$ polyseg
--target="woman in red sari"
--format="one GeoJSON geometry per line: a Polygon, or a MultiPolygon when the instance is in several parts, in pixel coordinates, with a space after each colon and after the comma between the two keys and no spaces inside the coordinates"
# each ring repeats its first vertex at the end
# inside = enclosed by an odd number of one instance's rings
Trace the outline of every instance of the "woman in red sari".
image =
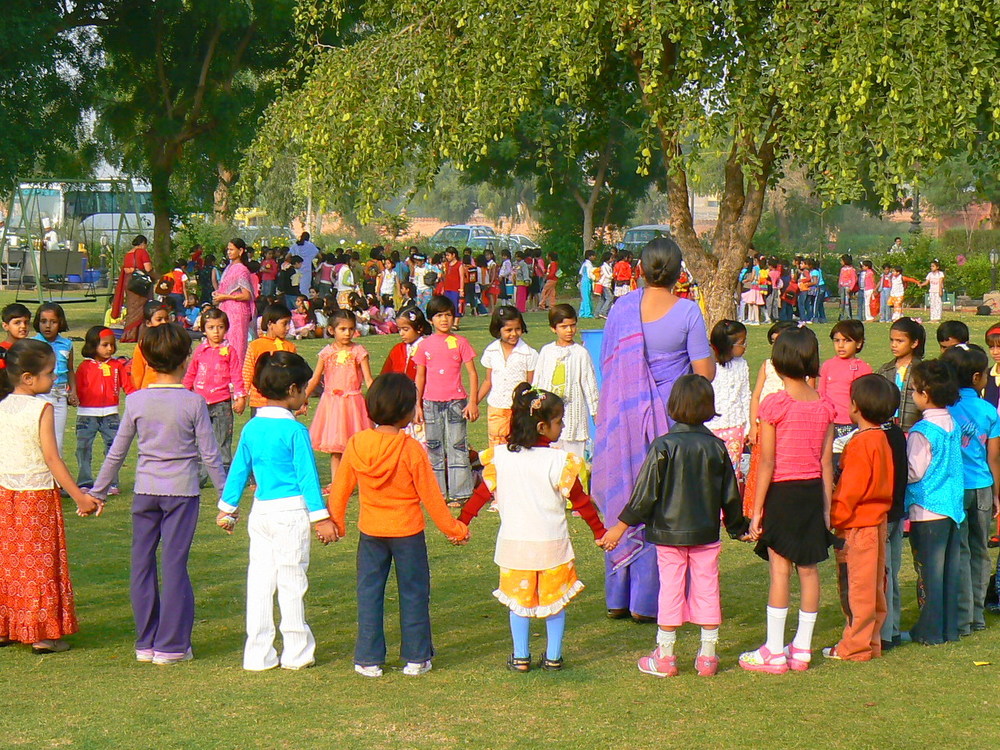
{"type": "Polygon", "coordinates": [[[134,238],[131,249],[125,256],[113,299],[111,312],[114,319],[120,317],[123,304],[126,310],[126,318],[121,339],[123,343],[137,342],[143,322],[143,307],[150,298],[152,286],[145,296],[135,293],[127,288],[136,269],[148,274],[152,273],[153,265],[147,249],[148,240],[145,236],[139,235],[134,238]]]}

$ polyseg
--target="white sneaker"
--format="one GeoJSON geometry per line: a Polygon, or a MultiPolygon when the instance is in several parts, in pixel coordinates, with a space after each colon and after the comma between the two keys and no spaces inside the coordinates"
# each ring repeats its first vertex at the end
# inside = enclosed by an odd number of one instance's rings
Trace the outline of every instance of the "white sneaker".
{"type": "Polygon", "coordinates": [[[428,660],[423,662],[408,662],[402,670],[404,675],[411,676],[418,676],[429,672],[432,668],[432,662],[428,660]]]}
{"type": "Polygon", "coordinates": [[[189,648],[182,656],[168,656],[160,654],[154,655],[152,661],[153,665],[174,665],[194,659],[192,649],[189,648]]]}
{"type": "Polygon", "coordinates": [[[297,671],[306,669],[310,668],[314,666],[316,662],[312,660],[301,665],[295,666],[282,664],[281,667],[283,669],[293,671],[297,671]]]}
{"type": "Polygon", "coordinates": [[[366,666],[355,664],[354,668],[357,674],[366,677],[375,678],[383,676],[383,669],[378,665],[366,666]]]}
{"type": "Polygon", "coordinates": [[[155,655],[153,649],[136,649],[135,652],[136,661],[142,663],[152,663],[155,655]]]}

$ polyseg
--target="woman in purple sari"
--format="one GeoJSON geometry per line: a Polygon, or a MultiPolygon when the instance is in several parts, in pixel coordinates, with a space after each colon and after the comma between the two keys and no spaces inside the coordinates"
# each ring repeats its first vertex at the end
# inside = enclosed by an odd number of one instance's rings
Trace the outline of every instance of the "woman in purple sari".
{"type": "MultiPolygon", "coordinates": [[[[704,320],[696,302],[675,296],[672,291],[681,274],[681,251],[673,240],[659,237],[646,245],[640,258],[647,285],[618,299],[607,317],[601,353],[602,382],[593,461],[593,495],[604,514],[606,524],[613,524],[629,500],[637,476],[652,440],[668,431],[670,424],[666,407],[674,382],[681,376],[692,372],[713,380],[715,368],[704,320]]],[[[615,551],[606,553],[606,600],[609,618],[617,619],[630,616],[639,623],[656,621],[658,592],[657,556],[653,545],[645,543],[641,525],[627,535],[615,551]]]]}
{"type": "Polygon", "coordinates": [[[227,315],[229,322],[227,337],[228,342],[238,356],[241,363],[244,359],[248,345],[248,331],[254,316],[254,285],[247,265],[248,253],[247,247],[242,239],[237,238],[229,241],[226,252],[230,262],[220,278],[218,288],[213,294],[213,301],[227,315]]]}

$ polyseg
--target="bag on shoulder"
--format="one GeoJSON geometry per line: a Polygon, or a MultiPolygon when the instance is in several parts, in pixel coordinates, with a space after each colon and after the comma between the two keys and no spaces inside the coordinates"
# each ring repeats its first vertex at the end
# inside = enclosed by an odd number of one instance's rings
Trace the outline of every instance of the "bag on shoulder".
{"type": "Polygon", "coordinates": [[[151,277],[144,271],[136,269],[132,273],[126,288],[129,292],[144,297],[148,296],[153,284],[151,277]]]}

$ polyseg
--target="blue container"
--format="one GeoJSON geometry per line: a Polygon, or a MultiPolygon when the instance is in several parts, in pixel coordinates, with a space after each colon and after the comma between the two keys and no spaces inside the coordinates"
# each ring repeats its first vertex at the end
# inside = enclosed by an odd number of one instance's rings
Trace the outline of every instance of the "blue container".
{"type": "Polygon", "coordinates": [[[82,276],[75,274],[70,274],[66,276],[66,281],[69,283],[82,283],[82,276]]]}
{"type": "Polygon", "coordinates": [[[93,283],[95,284],[100,280],[101,276],[101,272],[98,270],[86,270],[83,274],[83,282],[89,284],[93,283]]]}
{"type": "MultiPolygon", "coordinates": [[[[603,379],[601,368],[601,351],[604,334],[604,329],[583,329],[581,333],[583,345],[589,353],[594,364],[598,386],[601,387],[603,379]]],[[[596,427],[592,419],[588,417],[588,430],[591,444],[593,444],[596,434],[596,427]]]]}

